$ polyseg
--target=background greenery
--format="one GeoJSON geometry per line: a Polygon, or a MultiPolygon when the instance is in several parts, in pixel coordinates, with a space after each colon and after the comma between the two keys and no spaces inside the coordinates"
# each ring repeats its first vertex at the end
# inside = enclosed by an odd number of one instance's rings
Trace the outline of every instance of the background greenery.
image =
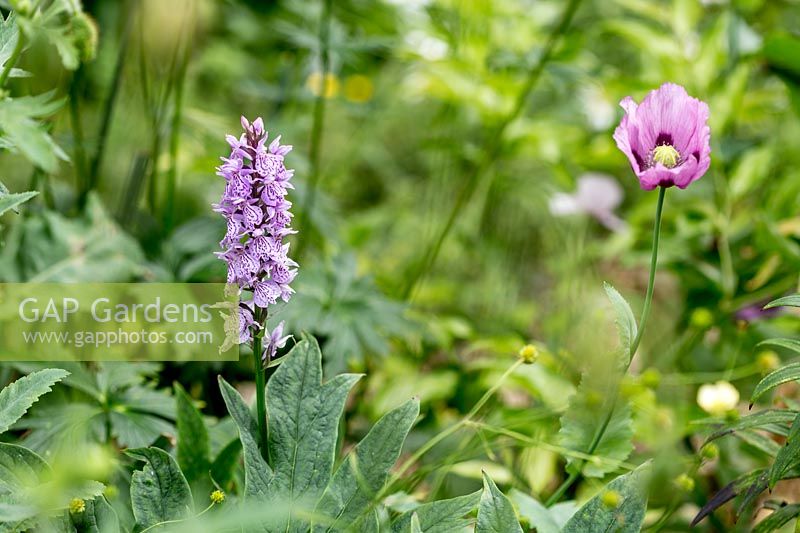
{"type": "MultiPolygon", "coordinates": [[[[225,265],[214,257],[225,223],[209,209],[224,187],[213,170],[226,149],[224,134],[239,132],[239,116],[263,117],[269,131],[295,147],[286,161],[296,172],[294,253],[301,266],[294,299],[273,315],[297,335],[307,330],[321,341],[326,378],[344,371],[367,372],[346,404],[345,446],[360,439],[378,418],[411,396],[419,396],[422,418],[407,437],[405,455],[462,418],[530,341],[542,352],[537,365],[519,367],[501,386],[479,418],[424,455],[390,504],[398,511],[409,501],[468,495],[482,486],[482,468],[503,488],[546,499],[565,477],[559,420],[585,369],[616,344],[612,313],[601,284],[608,280],[639,310],[644,292],[656,194],[643,192],[611,136],[621,114],[616,102],[628,94],[637,99],[666,80],[681,84],[711,106],[712,169],[688,190],[667,192],[653,316],[623,391],[632,405],[633,454],[572,488],[566,497],[586,500],[606,481],[656,456],[646,524],[680,532],[716,491],[749,469],[765,465],[771,449],[760,435],[720,439],[720,458],[701,462],[698,450],[710,430],[695,400],[697,386],[726,378],[747,397],[760,377],[792,352],[765,353],[755,345],[764,338],[797,334],[798,320],[789,311],[770,317],[741,311],[797,290],[800,261],[800,4],[795,0],[385,0],[293,1],[132,0],[83,2],[100,31],[96,57],[81,56],[80,38],[70,56],[71,28],[37,32],[17,66],[35,75],[11,78],[5,88],[17,104],[0,106],[0,179],[12,193],[36,189],[41,194],[2,218],[1,281],[222,281],[225,265]],[[588,172],[606,174],[621,185],[625,197],[617,212],[626,228],[612,232],[588,214],[556,217],[549,208],[554,193],[574,191],[579,178],[588,172]],[[682,473],[695,480],[694,487],[675,488],[682,473]],[[19,126],[36,120],[36,131],[19,126]]],[[[173,381],[179,381],[209,419],[212,457],[229,445],[233,426],[217,387],[218,373],[249,396],[249,355],[238,364],[79,366],[2,438],[22,443],[46,457],[86,462],[111,489],[106,496],[124,522],[132,520],[118,492],[127,490],[132,460],[117,451],[175,440],[173,381]],[[93,451],[75,458],[78,443],[93,451]]],[[[735,522],[736,506],[727,505],[697,526],[703,531],[750,530],[750,515],[735,522]]],[[[782,481],[768,499],[800,502],[796,483],[782,481]]],[[[36,368],[4,364],[4,384],[36,368]]],[[[780,396],[792,400],[798,391],[790,385],[780,396]]]]}

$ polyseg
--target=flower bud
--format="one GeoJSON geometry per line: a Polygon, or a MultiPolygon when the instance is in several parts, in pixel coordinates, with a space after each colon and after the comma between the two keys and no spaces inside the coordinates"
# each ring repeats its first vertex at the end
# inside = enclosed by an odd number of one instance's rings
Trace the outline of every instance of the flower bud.
{"type": "Polygon", "coordinates": [[[641,383],[645,386],[649,388],[653,389],[657,388],[660,384],[661,378],[661,374],[657,369],[653,368],[649,368],[641,374],[641,383]]]}
{"type": "Polygon", "coordinates": [[[539,355],[539,351],[533,344],[528,344],[519,350],[519,356],[525,364],[532,364],[538,359],[539,355]]]}
{"type": "Polygon", "coordinates": [[[96,24],[92,18],[85,13],[79,12],[70,20],[70,27],[76,48],[77,48],[82,62],[92,61],[95,57],[98,43],[98,29],[96,24]]]}
{"type": "Polygon", "coordinates": [[[706,329],[712,325],[714,320],[714,316],[709,309],[701,307],[694,310],[690,317],[690,324],[694,327],[698,329],[706,329]]]}
{"type": "Polygon", "coordinates": [[[718,458],[719,454],[719,448],[716,444],[712,442],[704,446],[701,450],[701,455],[704,459],[711,460],[718,458]]]}
{"type": "Polygon", "coordinates": [[[761,372],[765,374],[778,368],[781,362],[777,353],[771,350],[766,350],[758,354],[757,359],[757,364],[761,372]]]}
{"type": "Polygon", "coordinates": [[[218,489],[213,491],[210,495],[210,499],[213,504],[220,504],[225,500],[225,496],[224,492],[218,489]]]}
{"type": "Polygon", "coordinates": [[[675,480],[675,484],[682,490],[686,492],[690,492],[694,490],[695,484],[695,480],[685,473],[678,476],[675,480]]]}
{"type": "Polygon", "coordinates": [[[85,503],[83,499],[75,498],[70,501],[69,507],[69,512],[72,514],[79,514],[85,512],[85,503]]]}

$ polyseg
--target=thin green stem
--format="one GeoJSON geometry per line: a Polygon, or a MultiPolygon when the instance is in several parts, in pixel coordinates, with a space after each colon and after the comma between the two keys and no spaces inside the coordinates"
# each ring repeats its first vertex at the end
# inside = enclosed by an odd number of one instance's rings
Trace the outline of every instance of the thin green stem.
{"type": "MultiPolygon", "coordinates": [[[[649,277],[645,300],[639,324],[637,335],[631,345],[625,371],[626,373],[640,344],[649,316],[654,289],[661,223],[666,187],[660,187],[657,203],[653,235],[649,277]]],[[[590,456],[596,451],[612,419],[619,396],[619,390],[616,386],[611,398],[610,406],[601,424],[595,433],[589,447],[585,453],[590,456]]],[[[548,499],[544,505],[549,506],[557,502],[579,478],[585,461],[581,461],[564,481],[548,499]]]]}
{"type": "MultiPolygon", "coordinates": [[[[321,176],[321,150],[325,116],[327,80],[330,70],[330,27],[332,15],[332,0],[323,0],[318,39],[320,49],[321,79],[314,105],[313,114],[313,119],[309,149],[310,173],[308,185],[298,223],[299,234],[305,234],[315,202],[321,176]]],[[[297,258],[301,257],[309,238],[308,236],[298,241],[297,258]]]]}
{"type": "Polygon", "coordinates": [[[71,128],[73,133],[73,141],[74,149],[73,154],[77,189],[80,193],[79,197],[81,200],[79,207],[83,206],[82,200],[85,198],[89,185],[86,166],[86,154],[81,116],[80,103],[80,85],[82,77],[83,67],[81,65],[75,72],[70,83],[69,93],[70,93],[69,103],[71,128]]]}
{"type": "Polygon", "coordinates": [[[261,361],[263,328],[254,336],[253,343],[253,354],[254,370],[256,386],[256,395],[259,439],[259,443],[264,460],[268,460],[267,414],[266,411],[265,370],[261,361]]]}
{"type": "Polygon", "coordinates": [[[421,259],[412,270],[400,294],[403,299],[410,298],[419,282],[434,265],[445,241],[459,216],[469,203],[483,176],[491,167],[499,155],[504,134],[508,126],[520,116],[530,95],[540,79],[545,68],[551,59],[554,50],[560,38],[568,29],[581,0],[570,0],[563,12],[560,21],[550,34],[536,64],[531,68],[510,112],[500,120],[488,138],[483,156],[459,193],[444,224],[428,246],[421,259]]]}
{"type": "Polygon", "coordinates": [[[17,41],[11,55],[6,62],[0,75],[0,88],[4,87],[10,75],[12,69],[15,65],[24,48],[24,36],[22,32],[18,32],[17,41]]]}
{"type": "Polygon", "coordinates": [[[169,520],[156,523],[140,531],[140,533],[144,533],[158,527],[170,524],[174,524],[188,521],[189,520],[198,518],[203,515],[207,512],[213,507],[214,507],[215,503],[212,503],[202,511],[193,517],[185,519],[181,519],[169,520]]]}

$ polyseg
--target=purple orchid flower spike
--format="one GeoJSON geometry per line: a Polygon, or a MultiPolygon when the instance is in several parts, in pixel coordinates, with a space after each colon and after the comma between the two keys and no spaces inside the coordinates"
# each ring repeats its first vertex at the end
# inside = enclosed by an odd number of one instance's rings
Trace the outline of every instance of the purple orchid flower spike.
{"type": "Polygon", "coordinates": [[[265,337],[266,345],[262,357],[262,361],[266,364],[270,361],[275,358],[278,349],[283,348],[292,336],[290,335],[283,336],[284,327],[284,323],[282,320],[272,331],[269,335],[265,337]]]}
{"type": "Polygon", "coordinates": [[[638,106],[630,96],[625,98],[619,103],[626,113],[613,135],[619,149],[628,157],[632,168],[639,180],[642,189],[651,190],[657,187],[669,187],[674,185],[682,189],[703,176],[710,166],[710,129],[708,125],[709,109],[706,103],[689,96],[682,86],[666,82],[659,89],[651,91],[638,106]]]}

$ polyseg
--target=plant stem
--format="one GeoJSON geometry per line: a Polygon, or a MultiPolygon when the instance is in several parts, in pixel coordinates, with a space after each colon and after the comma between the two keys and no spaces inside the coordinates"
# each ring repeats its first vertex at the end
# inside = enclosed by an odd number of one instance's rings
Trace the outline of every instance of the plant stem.
{"type": "Polygon", "coordinates": [[[24,48],[24,37],[22,32],[18,30],[17,41],[11,55],[6,62],[3,69],[0,73],[0,88],[4,87],[9,77],[11,72],[24,48]]]}
{"type": "MultiPolygon", "coordinates": [[[[299,214],[298,231],[301,235],[305,234],[314,205],[321,176],[321,149],[325,115],[327,80],[330,70],[330,29],[332,6],[332,0],[323,0],[318,39],[320,49],[321,77],[319,91],[314,104],[312,129],[309,149],[310,171],[308,186],[302,208],[299,214]]],[[[301,257],[309,238],[307,237],[298,241],[297,258],[301,257]]]]}
{"type": "Polygon", "coordinates": [[[255,334],[253,341],[253,352],[254,370],[256,386],[256,396],[259,437],[259,443],[264,460],[268,460],[267,419],[266,409],[265,380],[265,371],[263,367],[261,358],[263,327],[259,332],[255,334]]]}
{"type": "Polygon", "coordinates": [[[82,209],[89,186],[86,165],[86,151],[85,149],[80,107],[80,85],[82,77],[83,67],[82,64],[74,73],[71,80],[69,89],[70,119],[73,136],[74,152],[73,154],[76,177],[76,184],[80,199],[78,208],[82,209]]]}
{"type": "MultiPolygon", "coordinates": [[[[639,324],[637,335],[631,345],[625,371],[627,372],[640,343],[649,316],[654,288],[662,214],[666,188],[660,186],[656,210],[648,284],[645,300],[639,324]]],[[[619,395],[619,388],[615,387],[609,409],[602,423],[594,435],[589,447],[585,453],[590,456],[596,451],[613,417],[619,395]]],[[[579,478],[585,461],[581,461],[567,478],[548,499],[545,504],[548,507],[557,502],[579,478]]]]}
{"type": "Polygon", "coordinates": [[[458,218],[471,199],[484,173],[489,170],[499,154],[505,130],[521,114],[530,95],[537,84],[552,54],[559,39],[568,29],[581,0],[570,0],[564,11],[558,24],[549,35],[538,61],[529,72],[526,80],[510,112],[500,120],[489,137],[481,160],[459,193],[446,221],[435,237],[428,246],[420,261],[412,270],[400,293],[403,300],[411,297],[416,286],[435,263],[443,244],[458,218]]]}

